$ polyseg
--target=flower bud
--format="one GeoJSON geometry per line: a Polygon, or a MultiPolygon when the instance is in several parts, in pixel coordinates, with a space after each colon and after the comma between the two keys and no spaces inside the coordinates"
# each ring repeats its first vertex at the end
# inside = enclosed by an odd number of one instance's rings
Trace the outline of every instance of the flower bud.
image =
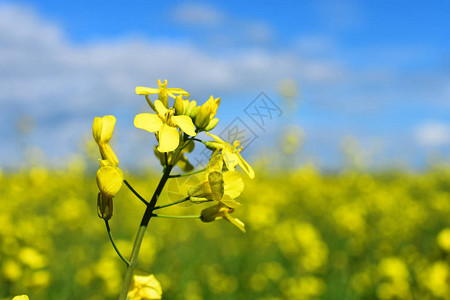
{"type": "Polygon", "coordinates": [[[200,110],[195,120],[195,124],[198,128],[203,129],[209,124],[211,111],[211,106],[208,104],[210,103],[206,103],[202,105],[200,110]]]}
{"type": "Polygon", "coordinates": [[[105,160],[100,160],[100,167],[97,173],[96,178],[98,187],[100,191],[104,196],[113,198],[117,194],[121,187],[123,182],[123,174],[121,170],[117,167],[113,165],[109,161],[105,160]]]}
{"type": "Polygon", "coordinates": [[[205,131],[209,131],[215,128],[219,121],[219,119],[217,118],[213,118],[215,119],[210,120],[209,124],[206,126],[205,131]]]}
{"type": "Polygon", "coordinates": [[[190,116],[191,113],[193,109],[197,106],[197,102],[194,100],[190,102],[186,109],[184,113],[185,115],[190,116]]]}
{"type": "Polygon", "coordinates": [[[174,106],[176,114],[177,115],[182,115],[184,111],[184,102],[181,95],[178,96],[177,95],[174,104],[174,106]]]}
{"type": "Polygon", "coordinates": [[[113,211],[113,206],[112,197],[108,197],[99,192],[98,195],[97,204],[97,208],[98,216],[103,219],[107,221],[108,220],[112,217],[113,211]]]}
{"type": "Polygon", "coordinates": [[[227,209],[219,205],[215,205],[202,210],[200,219],[201,219],[202,222],[212,222],[216,220],[217,218],[221,218],[223,214],[221,211],[225,209],[227,209]]]}
{"type": "Polygon", "coordinates": [[[201,106],[198,106],[196,107],[191,111],[190,116],[192,119],[195,119],[199,112],[201,108],[201,106]]]}

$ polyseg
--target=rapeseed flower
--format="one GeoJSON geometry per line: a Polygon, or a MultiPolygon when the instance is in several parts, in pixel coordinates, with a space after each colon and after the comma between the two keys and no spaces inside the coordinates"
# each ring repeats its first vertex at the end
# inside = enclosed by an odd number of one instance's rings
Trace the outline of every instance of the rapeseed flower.
{"type": "Polygon", "coordinates": [[[176,98],[175,94],[176,95],[183,95],[189,97],[189,93],[182,89],[176,88],[167,88],[167,80],[165,80],[162,84],[160,79],[159,81],[158,79],[158,88],[154,88],[142,87],[140,86],[136,87],[135,92],[140,95],[158,94],[158,99],[163,103],[166,108],[168,108],[168,96],[173,97],[171,98],[176,98]]]}
{"type": "Polygon", "coordinates": [[[223,161],[220,155],[213,155],[205,170],[205,180],[189,190],[188,193],[192,202],[199,202],[218,201],[227,206],[232,208],[236,208],[240,206],[240,203],[233,199],[240,195],[244,188],[244,184],[239,174],[234,171],[229,171],[222,173],[223,161]]]}
{"type": "Polygon", "coordinates": [[[154,300],[161,299],[162,295],[162,290],[161,285],[154,275],[142,276],[134,275],[131,284],[130,289],[128,293],[128,299],[133,300],[154,300]]]}
{"type": "Polygon", "coordinates": [[[215,141],[205,143],[208,147],[216,149],[216,151],[221,151],[221,156],[222,156],[228,170],[233,172],[238,164],[247,174],[252,180],[255,175],[254,171],[250,165],[244,160],[240,154],[241,149],[242,151],[242,145],[240,148],[240,142],[236,141],[231,145],[218,137],[218,136],[208,133],[207,134],[212,137],[215,141]]]}
{"type": "Polygon", "coordinates": [[[135,117],[134,122],[135,127],[146,130],[150,132],[156,132],[159,140],[159,145],[157,149],[160,152],[169,152],[173,151],[178,147],[180,139],[180,134],[177,129],[178,127],[187,134],[191,136],[196,136],[195,127],[191,118],[185,115],[174,116],[175,108],[167,109],[160,100],[156,100],[155,103],[157,114],[145,113],[139,114],[135,117]]]}

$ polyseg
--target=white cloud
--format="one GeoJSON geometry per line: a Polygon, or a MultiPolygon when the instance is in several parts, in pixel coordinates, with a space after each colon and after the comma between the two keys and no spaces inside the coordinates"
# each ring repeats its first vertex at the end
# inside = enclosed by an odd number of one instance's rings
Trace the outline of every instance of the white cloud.
{"type": "Polygon", "coordinates": [[[177,22],[188,25],[213,26],[220,24],[224,18],[223,14],[214,7],[196,3],[191,3],[189,4],[182,4],[176,7],[173,12],[173,19],[177,22]]]}
{"type": "Polygon", "coordinates": [[[450,124],[434,121],[430,121],[419,125],[415,130],[415,134],[417,142],[422,146],[429,147],[435,147],[444,146],[450,144],[450,124]]]}
{"type": "Polygon", "coordinates": [[[1,120],[2,134],[9,136],[9,142],[14,143],[14,129],[9,124],[13,123],[23,114],[33,115],[39,128],[45,128],[45,134],[38,130],[34,133],[39,135],[38,142],[74,149],[78,139],[88,129],[93,115],[113,113],[118,110],[136,110],[142,103],[133,92],[136,85],[155,86],[157,79],[169,79],[169,86],[185,88],[193,95],[223,94],[228,92],[243,93],[275,90],[279,79],[292,78],[306,82],[325,82],[343,73],[336,65],[321,61],[302,61],[297,55],[286,50],[282,52],[275,52],[258,48],[246,48],[234,51],[232,55],[217,54],[188,42],[179,42],[171,40],[151,40],[131,38],[80,45],[71,44],[57,24],[51,23],[26,7],[2,4],[0,8],[0,89],[1,120]],[[67,140],[72,140],[74,145],[68,145],[67,140]]]}

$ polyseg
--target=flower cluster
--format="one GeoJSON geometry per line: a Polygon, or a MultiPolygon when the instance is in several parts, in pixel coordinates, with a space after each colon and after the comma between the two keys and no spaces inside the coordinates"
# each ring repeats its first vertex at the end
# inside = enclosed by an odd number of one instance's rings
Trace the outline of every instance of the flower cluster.
{"type": "Polygon", "coordinates": [[[125,299],[127,294],[130,299],[159,299],[162,292],[159,283],[153,275],[149,277],[133,277],[133,272],[141,243],[150,218],[155,217],[198,219],[204,222],[210,222],[220,219],[224,219],[239,228],[242,232],[246,232],[244,222],[229,215],[242,205],[236,199],[242,192],[244,188],[244,183],[240,175],[235,169],[238,164],[250,178],[254,178],[255,174],[252,168],[240,155],[242,148],[239,141],[235,141],[232,145],[224,141],[217,136],[209,133],[218,124],[219,120],[216,116],[221,99],[212,96],[201,105],[197,105],[197,101],[188,99],[189,93],[182,89],[167,87],[167,79],[162,83],[159,79],[158,88],[136,87],[136,94],[144,95],[153,113],[141,113],[135,116],[134,121],[135,127],[155,134],[158,144],[153,151],[163,167],[163,175],[150,201],[146,201],[124,178],[122,172],[118,167],[119,161],[109,144],[112,136],[116,120],[114,116],[95,117],[93,125],[93,135],[101,153],[100,165],[97,175],[97,184],[100,191],[97,198],[97,208],[99,217],[104,219],[110,240],[119,256],[127,265],[127,270],[119,299],[125,299]],[[113,216],[113,199],[121,188],[123,182],[147,206],[140,227],[145,229],[138,232],[130,261],[124,258],[115,243],[110,231],[108,220],[113,216]],[[185,198],[175,202],[160,206],[156,206],[159,197],[168,179],[172,177],[188,176],[204,172],[204,180],[189,190],[185,198]],[[199,142],[212,151],[210,160],[206,168],[189,173],[171,175],[172,168],[176,165],[184,172],[190,172],[195,168],[189,161],[185,154],[192,152],[194,148],[195,142],[199,142]],[[199,215],[184,215],[178,216],[155,214],[155,210],[174,205],[185,201],[200,204],[207,202],[213,202],[212,206],[203,209],[199,215]],[[203,141],[196,136],[203,131],[211,137],[214,141],[203,141]],[[155,95],[159,97],[154,100],[150,99],[150,95],[155,95]],[[169,103],[169,98],[174,98],[173,103],[169,103]]]}

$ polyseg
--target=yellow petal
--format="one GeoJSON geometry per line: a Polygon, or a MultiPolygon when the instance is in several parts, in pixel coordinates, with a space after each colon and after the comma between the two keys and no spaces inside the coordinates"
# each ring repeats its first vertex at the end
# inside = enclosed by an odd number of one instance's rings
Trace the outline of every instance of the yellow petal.
{"type": "Polygon", "coordinates": [[[173,127],[166,124],[163,124],[159,133],[159,142],[158,151],[161,152],[168,152],[173,151],[178,147],[179,143],[179,132],[178,132],[176,127],[173,127]]]}
{"type": "Polygon", "coordinates": [[[239,166],[246,172],[249,177],[249,178],[253,179],[255,176],[254,170],[252,168],[242,157],[240,154],[236,154],[238,161],[239,166]]]}
{"type": "Polygon", "coordinates": [[[103,121],[101,117],[95,117],[93,123],[93,128],[92,126],[93,132],[93,136],[96,143],[98,144],[100,141],[101,136],[102,128],[103,121]]]}
{"type": "Polygon", "coordinates": [[[243,222],[236,218],[231,217],[228,213],[224,213],[226,214],[222,217],[237,227],[244,233],[246,233],[245,226],[245,224],[243,222]]]}
{"type": "Polygon", "coordinates": [[[153,94],[157,94],[159,93],[159,89],[145,87],[138,86],[135,90],[136,94],[143,95],[153,94]]]}
{"type": "Polygon", "coordinates": [[[188,116],[182,115],[178,115],[180,116],[172,116],[172,120],[181,128],[181,130],[190,136],[196,136],[195,127],[193,123],[191,118],[188,116]]]}
{"type": "Polygon", "coordinates": [[[189,93],[182,89],[178,88],[168,88],[167,91],[174,94],[183,95],[189,97],[190,95],[189,93]]]}
{"type": "Polygon", "coordinates": [[[230,197],[230,196],[226,194],[225,193],[220,201],[220,202],[231,208],[237,208],[241,206],[241,204],[235,200],[230,197]]]}
{"type": "Polygon", "coordinates": [[[211,188],[208,181],[204,181],[192,187],[188,190],[188,195],[192,197],[202,199],[198,201],[213,200],[211,190],[211,188]]]}
{"type": "Polygon", "coordinates": [[[97,117],[94,119],[93,128],[93,133],[95,141],[99,144],[104,143],[108,143],[111,139],[116,121],[115,117],[111,115],[108,115],[101,118],[97,117]]]}
{"type": "Polygon", "coordinates": [[[208,176],[208,181],[210,185],[211,192],[213,200],[217,201],[221,200],[224,193],[224,184],[223,177],[222,173],[218,172],[210,172],[208,176]]]}
{"type": "Polygon", "coordinates": [[[163,121],[160,119],[158,115],[149,113],[142,113],[135,116],[134,123],[135,127],[146,130],[150,132],[155,132],[160,130],[162,125],[163,125],[163,121]]]}
{"type": "Polygon", "coordinates": [[[212,137],[215,141],[220,143],[223,144],[228,144],[225,142],[217,136],[213,134],[206,132],[206,134],[212,137]]]}
{"type": "Polygon", "coordinates": [[[123,176],[122,172],[118,167],[109,165],[108,166],[109,162],[102,161],[101,163],[103,164],[99,169],[96,176],[97,184],[101,193],[108,197],[114,197],[120,189],[122,185],[123,180],[123,176]]]}
{"type": "Polygon", "coordinates": [[[152,275],[146,276],[134,275],[127,297],[127,299],[134,300],[156,300],[161,299],[162,295],[162,290],[161,285],[157,279],[152,275]]]}
{"type": "Polygon", "coordinates": [[[226,148],[225,147],[222,151],[224,161],[229,171],[233,171],[235,170],[235,166],[237,165],[239,161],[237,155],[226,148]]]}
{"type": "Polygon", "coordinates": [[[101,154],[103,160],[107,160],[108,161],[113,165],[117,167],[119,163],[118,159],[114,152],[110,146],[109,144],[100,144],[99,147],[101,154]]]}
{"type": "Polygon", "coordinates": [[[29,297],[26,295],[17,295],[19,296],[15,296],[12,300],[29,300],[29,297]]]}
{"type": "Polygon", "coordinates": [[[228,195],[232,198],[237,198],[242,192],[244,188],[244,183],[241,177],[238,172],[232,171],[228,171],[223,173],[224,187],[224,193],[228,195]]]}
{"type": "Polygon", "coordinates": [[[155,102],[155,106],[157,111],[160,116],[164,116],[167,112],[168,110],[165,106],[161,100],[156,100],[155,102]]]}
{"type": "Polygon", "coordinates": [[[209,161],[205,171],[206,176],[207,176],[212,172],[222,172],[223,166],[223,159],[221,154],[216,154],[211,156],[210,161],[209,161]]]}

